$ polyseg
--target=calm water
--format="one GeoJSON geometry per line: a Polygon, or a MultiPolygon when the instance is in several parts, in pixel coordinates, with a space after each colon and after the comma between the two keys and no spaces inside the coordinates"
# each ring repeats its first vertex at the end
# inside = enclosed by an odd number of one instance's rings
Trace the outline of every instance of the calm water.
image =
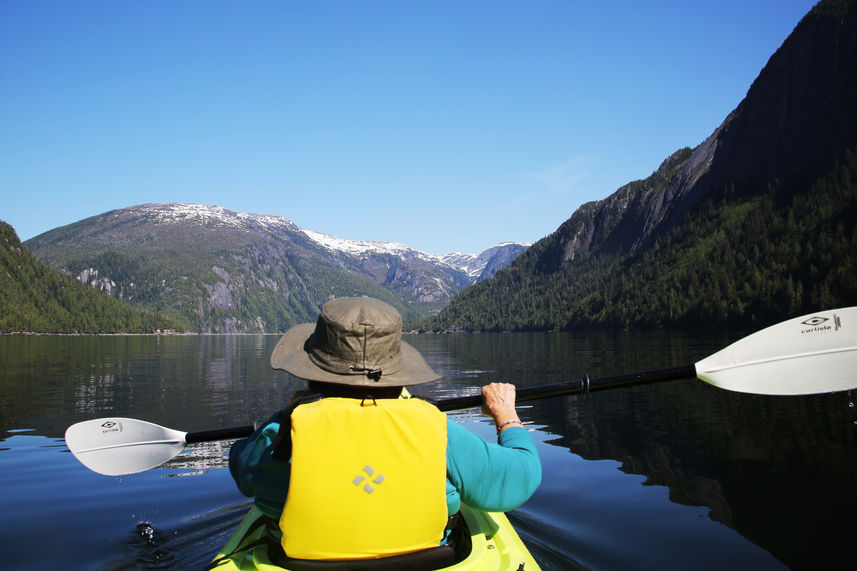
{"type": "MultiPolygon", "coordinates": [[[[545,569],[782,569],[855,568],[854,538],[857,533],[857,417],[846,393],[807,397],[765,397],[725,392],[695,380],[597,392],[587,399],[576,396],[533,401],[520,411],[537,441],[544,468],[544,482],[530,502],[508,515],[545,569]]],[[[67,450],[62,436],[69,423],[109,415],[138,418],[186,431],[241,425],[270,416],[302,383],[267,367],[276,336],[88,337],[38,337],[0,337],[0,566],[10,569],[64,569],[203,568],[227,538],[249,504],[236,490],[225,465],[229,442],[212,443],[187,451],[165,467],[132,476],[106,477],[87,471],[67,450]]],[[[470,393],[491,380],[506,380],[524,386],[693,363],[732,341],[727,335],[691,336],[660,331],[654,333],[514,334],[407,337],[445,379],[413,392],[438,397],[470,393]]],[[[474,411],[453,413],[470,430],[492,439],[494,429],[474,411]]]]}

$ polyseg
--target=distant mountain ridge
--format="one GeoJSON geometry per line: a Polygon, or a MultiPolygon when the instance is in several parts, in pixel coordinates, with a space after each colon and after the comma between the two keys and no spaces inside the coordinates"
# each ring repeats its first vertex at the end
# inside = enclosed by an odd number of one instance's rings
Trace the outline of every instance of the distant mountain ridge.
{"type": "Polygon", "coordinates": [[[400,243],[381,241],[370,241],[348,240],[301,228],[303,233],[322,246],[328,249],[359,256],[369,253],[386,253],[408,259],[419,259],[432,264],[446,264],[465,273],[474,283],[486,279],[509,264],[529,247],[531,243],[505,242],[494,246],[479,254],[459,253],[451,253],[440,257],[420,251],[400,243]]]}
{"type": "Polygon", "coordinates": [[[513,260],[533,244],[528,243],[504,242],[496,245],[484,251],[480,254],[452,253],[442,256],[441,260],[462,270],[477,283],[491,277],[498,271],[510,265],[513,260]]]}
{"type": "MultiPolygon", "coordinates": [[[[299,322],[315,320],[320,304],[334,296],[367,295],[384,300],[399,308],[405,318],[415,318],[438,311],[461,289],[475,280],[457,266],[403,244],[346,240],[301,228],[283,217],[237,212],[217,206],[189,204],[147,204],[107,212],[43,234],[27,241],[26,246],[49,265],[128,303],[177,318],[193,330],[204,332],[280,332],[299,322]]],[[[485,256],[485,266],[494,256],[485,256]]]]}
{"type": "Polygon", "coordinates": [[[801,312],[857,303],[857,85],[857,2],[850,0],[823,0],[804,17],[754,81],[743,101],[701,145],[674,152],[648,179],[630,182],[602,201],[584,204],[550,235],[535,244],[495,278],[465,290],[437,316],[413,325],[431,330],[541,330],[593,326],[737,324],[763,324],[801,312]]]}

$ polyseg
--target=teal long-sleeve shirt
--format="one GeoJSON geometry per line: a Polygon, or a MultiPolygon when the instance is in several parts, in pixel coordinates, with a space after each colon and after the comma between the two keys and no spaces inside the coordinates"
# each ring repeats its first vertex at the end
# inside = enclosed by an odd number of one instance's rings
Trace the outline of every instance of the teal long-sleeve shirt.
{"type": "MultiPolygon", "coordinates": [[[[451,420],[447,418],[447,451],[446,455],[447,475],[446,489],[449,514],[457,513],[462,502],[475,509],[485,511],[505,511],[516,508],[529,499],[541,481],[541,466],[535,444],[529,432],[520,427],[508,428],[499,435],[497,444],[489,443],[479,436],[471,433],[451,420]]],[[[289,463],[273,458],[274,444],[279,430],[281,413],[277,413],[251,436],[235,443],[230,450],[229,463],[230,471],[241,493],[254,499],[257,506],[269,517],[278,520],[286,500],[290,470],[289,463]]]]}

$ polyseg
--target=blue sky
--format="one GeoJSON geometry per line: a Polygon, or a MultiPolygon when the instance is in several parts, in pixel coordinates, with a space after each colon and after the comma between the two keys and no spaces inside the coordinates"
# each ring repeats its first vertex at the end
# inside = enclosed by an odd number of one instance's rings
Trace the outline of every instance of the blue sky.
{"type": "Polygon", "coordinates": [[[303,227],[348,239],[397,241],[437,255],[458,251],[477,253],[501,241],[535,241],[551,233],[584,202],[603,199],[627,182],[649,176],[672,151],[701,143],[740,102],[760,70],[815,2],[806,0],[636,1],[260,1],[57,1],[1,0],[0,17],[0,218],[13,226],[22,239],[110,210],[148,202],[188,202],[285,217],[303,227]]]}

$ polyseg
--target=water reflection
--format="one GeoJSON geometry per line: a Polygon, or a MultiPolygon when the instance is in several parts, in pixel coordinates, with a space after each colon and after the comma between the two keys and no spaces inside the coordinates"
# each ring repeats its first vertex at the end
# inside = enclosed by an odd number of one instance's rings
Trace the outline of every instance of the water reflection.
{"type": "Polygon", "coordinates": [[[167,472],[164,477],[182,477],[200,475],[214,469],[228,467],[228,451],[235,440],[223,440],[225,441],[204,442],[195,444],[191,447],[186,448],[182,453],[160,467],[167,472]]]}
{"type": "MultiPolygon", "coordinates": [[[[851,560],[849,547],[857,529],[857,451],[853,407],[847,394],[800,397],[765,397],[723,391],[694,380],[596,392],[590,398],[562,397],[532,401],[519,412],[537,439],[546,479],[532,500],[511,516],[542,560],[567,569],[571,559],[583,566],[606,568],[777,568],[778,561],[792,568],[832,567],[851,560]]],[[[100,416],[123,415],[189,431],[248,424],[273,414],[304,383],[270,368],[267,361],[278,336],[253,336],[101,337],[0,337],[0,438],[11,443],[0,455],[14,497],[24,486],[49,485],[43,463],[59,464],[22,447],[22,428],[58,447],[68,424],[100,416]]],[[[436,399],[477,393],[482,384],[500,379],[524,386],[691,364],[731,342],[726,334],[687,335],[665,331],[647,332],[612,332],[406,336],[444,379],[413,391],[436,399]]],[[[92,520],[123,505],[136,505],[141,494],[126,489],[130,482],[146,482],[153,502],[148,519],[156,529],[186,529],[187,521],[155,521],[166,476],[174,488],[171,507],[177,514],[201,512],[180,494],[205,491],[194,481],[218,481],[222,494],[236,494],[225,466],[228,441],[196,446],[160,469],[117,485],[110,506],[93,506],[92,520]]],[[[49,506],[65,506],[79,514],[88,497],[71,506],[66,500],[68,478],[85,481],[82,491],[114,480],[86,473],[65,453],[63,478],[50,493],[33,487],[26,493],[57,498],[49,506]]],[[[494,430],[477,410],[453,412],[456,421],[491,439],[494,430]]],[[[111,533],[105,524],[98,533],[111,533]]]]}
{"type": "MultiPolygon", "coordinates": [[[[800,397],[771,397],[733,393],[714,388],[695,380],[598,392],[587,400],[577,396],[542,400],[520,414],[550,435],[545,442],[590,461],[615,460],[623,473],[643,476],[642,486],[664,486],[674,504],[705,507],[705,517],[733,528],[792,568],[812,568],[822,561],[845,562],[850,556],[850,539],[857,530],[857,488],[857,443],[847,394],[800,397]]],[[[643,336],[620,332],[581,335],[561,334],[426,337],[414,343],[430,345],[431,351],[457,356],[456,362],[444,361],[449,382],[476,386],[499,377],[524,385],[541,384],[581,377],[585,373],[597,376],[690,364],[729,343],[725,339],[706,337],[693,338],[664,332],[643,336]],[[474,378],[461,372],[480,371],[474,378]]],[[[590,526],[617,527],[610,512],[611,499],[593,506],[581,500],[576,507],[565,495],[563,510],[584,509],[590,526]]],[[[624,505],[622,518],[630,517],[638,508],[624,505]]],[[[557,501],[550,490],[542,491],[557,501]]],[[[443,391],[456,392],[451,385],[443,391]]]]}
{"type": "Polygon", "coordinates": [[[12,429],[34,426],[45,436],[60,437],[70,423],[97,417],[118,415],[135,417],[187,431],[208,429],[242,418],[237,424],[247,424],[279,408],[300,383],[269,368],[268,358],[277,336],[251,336],[0,336],[0,418],[0,439],[12,429]]]}

